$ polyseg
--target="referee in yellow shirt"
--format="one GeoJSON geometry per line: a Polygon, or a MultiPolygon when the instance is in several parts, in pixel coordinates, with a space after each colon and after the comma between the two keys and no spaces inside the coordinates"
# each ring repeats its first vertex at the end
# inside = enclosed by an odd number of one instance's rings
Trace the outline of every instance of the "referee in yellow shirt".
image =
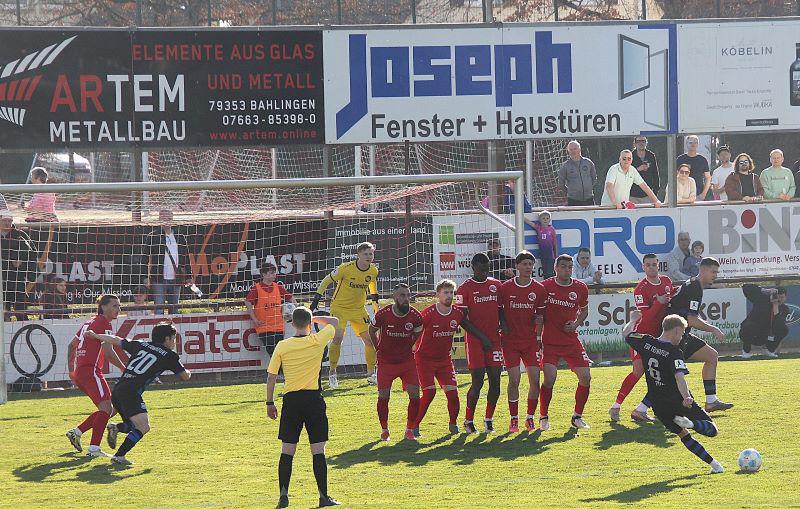
{"type": "Polygon", "coordinates": [[[278,438],[283,442],[278,466],[280,497],[277,507],[284,508],[289,506],[288,489],[292,471],[292,462],[303,426],[308,432],[313,462],[313,470],[319,493],[319,507],[338,506],[338,502],[329,496],[327,490],[327,465],[325,453],[325,446],[328,439],[328,419],[326,413],[326,405],[321,392],[320,371],[325,346],[334,338],[335,328],[339,322],[338,318],[330,316],[313,317],[308,309],[300,307],[294,310],[292,319],[295,335],[278,343],[269,364],[266,394],[267,416],[274,420],[279,416],[274,401],[275,387],[279,371],[283,369],[285,384],[278,438]],[[310,334],[311,321],[326,325],[320,332],[310,334]]]}
{"type": "Polygon", "coordinates": [[[376,351],[369,334],[368,330],[378,306],[379,297],[377,291],[377,283],[378,269],[374,263],[375,246],[367,241],[357,245],[357,257],[354,261],[343,263],[322,280],[313,298],[310,310],[315,311],[329,284],[336,282],[336,286],[331,301],[330,314],[340,319],[336,329],[336,334],[329,348],[328,354],[330,363],[329,378],[330,389],[338,387],[337,370],[344,333],[348,323],[364,343],[368,384],[377,385],[376,366],[376,351]],[[367,294],[373,302],[366,305],[367,294]]]}

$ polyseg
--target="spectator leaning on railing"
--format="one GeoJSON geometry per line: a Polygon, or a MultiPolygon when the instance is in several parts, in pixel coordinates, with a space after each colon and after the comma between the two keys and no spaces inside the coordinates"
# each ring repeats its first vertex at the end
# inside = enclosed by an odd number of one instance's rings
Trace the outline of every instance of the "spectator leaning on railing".
{"type": "Polygon", "coordinates": [[[691,241],[689,233],[685,232],[679,232],[677,238],[677,245],[669,254],[664,257],[664,261],[667,269],[663,272],[674,282],[685,281],[691,277],[682,271],[686,258],[690,256],[689,248],[691,241]]]}
{"type": "Polygon", "coordinates": [[[697,200],[704,201],[711,184],[711,175],[708,160],[702,155],[698,153],[699,143],[699,138],[695,135],[690,135],[686,137],[687,152],[677,157],[677,165],[688,164],[691,170],[691,175],[696,183],[696,190],[697,200]]]}
{"type": "Polygon", "coordinates": [[[771,166],[765,169],[761,172],[760,179],[764,191],[763,195],[765,199],[777,200],[778,199],[786,201],[792,199],[795,193],[795,187],[794,176],[790,169],[782,166],[784,159],[783,152],[779,149],[775,149],[770,152],[770,158],[771,166]]]}
{"type": "MultiPolygon", "coordinates": [[[[55,212],[56,195],[53,193],[35,193],[30,201],[26,206],[28,214],[25,222],[57,222],[58,218],[55,212]]],[[[47,183],[49,175],[47,171],[41,167],[34,167],[30,173],[30,177],[31,183],[39,185],[47,183]]]]}
{"type": "MultiPolygon", "coordinates": [[[[634,138],[634,145],[632,165],[636,168],[642,178],[656,195],[661,188],[661,183],[656,155],[651,151],[647,149],[648,141],[646,137],[641,135],[634,138]]],[[[632,187],[630,194],[630,200],[637,204],[647,203],[650,201],[647,197],[645,192],[640,187],[632,187]]]]}
{"type": "Polygon", "coordinates": [[[745,298],[752,303],[752,309],[741,325],[740,335],[743,345],[742,358],[751,358],[751,345],[762,345],[766,348],[765,355],[772,357],[777,357],[776,351],[781,341],[788,335],[788,328],[786,324],[786,319],[790,311],[786,303],[786,289],[782,287],[768,289],[760,287],[754,284],[745,284],[742,288],[745,298]]]}
{"type": "Polygon", "coordinates": [[[602,277],[602,273],[597,269],[591,261],[591,253],[589,249],[585,247],[581,247],[578,252],[574,257],[572,278],[582,281],[588,285],[599,285],[604,284],[602,277]]]}
{"type": "MultiPolygon", "coordinates": [[[[686,164],[681,164],[677,171],[677,204],[693,204],[696,200],[696,185],[694,179],[688,175],[690,175],[690,167],[686,164]]],[[[668,185],[666,189],[670,189],[668,185]]]]}
{"type": "Polygon", "coordinates": [[[630,195],[631,187],[635,184],[639,186],[649,198],[655,207],[660,207],[661,203],[647,184],[632,165],[633,156],[630,150],[625,149],[620,152],[619,163],[611,166],[608,171],[605,181],[605,190],[601,201],[601,205],[608,206],[613,206],[619,209],[624,208],[624,202],[630,201],[630,195]]]}
{"type": "Polygon", "coordinates": [[[569,206],[595,206],[594,189],[597,179],[596,169],[592,160],[581,155],[581,144],[575,140],[571,140],[567,146],[568,158],[562,165],[558,173],[558,187],[566,192],[569,206]]]}
{"type": "Polygon", "coordinates": [[[760,179],[752,172],[755,166],[751,157],[745,153],[740,153],[733,162],[736,169],[726,180],[725,187],[725,191],[729,200],[742,200],[746,202],[752,202],[759,201],[763,198],[764,192],[760,179]]]}

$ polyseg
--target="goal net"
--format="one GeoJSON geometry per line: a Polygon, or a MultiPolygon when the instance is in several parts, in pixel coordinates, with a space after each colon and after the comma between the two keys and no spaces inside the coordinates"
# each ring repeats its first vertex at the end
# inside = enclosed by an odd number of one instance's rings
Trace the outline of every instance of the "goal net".
{"type": "MultiPolygon", "coordinates": [[[[504,253],[512,256],[515,250],[514,217],[499,205],[494,206],[502,222],[477,211],[477,199],[496,193],[499,184],[521,173],[450,173],[438,176],[419,172],[399,178],[388,172],[406,166],[403,146],[391,150],[331,151],[332,173],[360,161],[363,179],[340,178],[333,183],[309,176],[283,187],[268,183],[252,183],[281,161],[280,180],[316,171],[315,160],[304,161],[283,151],[235,151],[162,152],[147,156],[152,180],[174,180],[180,167],[180,178],[208,181],[187,190],[165,182],[149,182],[147,190],[111,192],[100,184],[81,184],[67,193],[80,207],[60,206],[63,194],[57,184],[46,184],[56,192],[56,222],[36,222],[35,204],[42,195],[40,186],[21,207],[19,186],[0,188],[11,210],[0,217],[3,274],[2,287],[6,316],[3,331],[6,380],[14,390],[69,386],[73,357],[72,342],[82,323],[97,312],[96,298],[105,293],[118,294],[123,310],[113,322],[115,334],[131,339],[145,339],[165,311],[179,330],[178,350],[188,368],[201,375],[221,379],[262,379],[268,358],[245,302],[249,294],[255,307],[260,293],[250,294],[265,263],[276,266],[276,278],[299,304],[308,304],[321,280],[343,262],[354,260],[359,242],[372,242],[376,247],[379,293],[385,300],[398,282],[407,282],[417,297],[417,306],[425,306],[437,280],[446,277],[464,281],[472,252],[485,250],[490,240],[499,241],[504,253]],[[230,182],[235,167],[241,182],[230,182]],[[213,181],[222,179],[225,189],[215,188],[213,181]]],[[[348,327],[338,371],[343,375],[365,373],[364,346],[348,327]]],[[[411,150],[415,166],[437,164],[436,153],[411,150]]],[[[111,378],[120,373],[106,361],[105,369],[111,378]]],[[[329,306],[330,288],[322,306],[329,306]]]]}

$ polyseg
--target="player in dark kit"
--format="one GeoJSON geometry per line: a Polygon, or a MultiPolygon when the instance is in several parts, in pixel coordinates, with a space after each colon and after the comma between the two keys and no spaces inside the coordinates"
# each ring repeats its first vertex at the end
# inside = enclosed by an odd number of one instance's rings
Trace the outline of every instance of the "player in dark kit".
{"type": "Polygon", "coordinates": [[[382,430],[381,441],[387,441],[391,438],[388,427],[389,401],[393,382],[397,377],[402,380],[404,390],[408,393],[409,401],[407,409],[407,423],[405,440],[417,440],[413,432],[420,400],[419,379],[413,353],[413,347],[422,332],[423,318],[420,312],[410,306],[411,293],[408,284],[400,283],[395,288],[393,294],[394,303],[381,309],[376,313],[374,324],[369,325],[369,333],[377,352],[377,386],[378,390],[377,411],[382,430]]]}
{"type": "Polygon", "coordinates": [[[703,435],[711,437],[716,436],[718,431],[716,426],[706,412],[695,403],[685,379],[688,370],[685,364],[680,343],[685,339],[684,332],[688,325],[685,319],[677,315],[667,315],[662,322],[663,331],[658,339],[648,334],[632,332],[635,324],[642,315],[637,311],[632,311],[630,321],[623,331],[627,343],[638,352],[646,369],[645,373],[648,389],[648,395],[653,405],[654,413],[666,428],[680,437],[683,444],[694,454],[711,466],[711,473],[720,473],[724,471],[723,466],[710,455],[701,444],[692,438],[688,430],[693,429],[703,435]]]}
{"type": "Polygon", "coordinates": [[[116,448],[117,436],[119,432],[126,433],[127,437],[110,461],[123,465],[133,465],[125,456],[150,429],[149,417],[142,395],[147,385],[166,370],[172,371],[184,381],[190,380],[191,373],[181,364],[178,354],[174,350],[176,343],[177,331],[171,323],[161,322],[152,329],[150,342],[132,341],[115,336],[87,331],[85,335],[97,340],[119,346],[131,356],[125,370],[112,391],[112,403],[123,419],[121,423],[108,425],[107,442],[112,449],[116,448]]]}
{"type": "Polygon", "coordinates": [[[470,321],[490,340],[489,348],[472,332],[466,331],[465,346],[468,368],[471,374],[471,383],[467,396],[464,426],[466,433],[477,433],[473,420],[475,411],[485,377],[488,377],[489,385],[484,422],[485,432],[490,433],[494,431],[493,416],[500,393],[500,380],[503,362],[503,357],[499,332],[500,325],[498,295],[502,283],[498,280],[487,276],[491,269],[491,262],[485,253],[474,254],[471,262],[473,277],[466,280],[457,290],[456,305],[466,310],[470,321]]]}

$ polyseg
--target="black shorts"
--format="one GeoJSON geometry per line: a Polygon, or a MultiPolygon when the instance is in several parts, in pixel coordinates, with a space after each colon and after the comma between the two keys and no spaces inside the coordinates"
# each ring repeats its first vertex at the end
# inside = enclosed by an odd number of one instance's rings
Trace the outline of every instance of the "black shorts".
{"type": "Polygon", "coordinates": [[[705,341],[694,335],[690,333],[686,333],[683,337],[679,346],[684,355],[684,359],[688,359],[698,351],[708,345],[705,341]]]}
{"type": "Polygon", "coordinates": [[[273,348],[277,345],[278,342],[284,339],[284,332],[265,332],[261,333],[257,333],[260,340],[265,347],[269,346],[273,348]]]}
{"type": "Polygon", "coordinates": [[[677,434],[681,432],[682,428],[673,421],[674,417],[679,416],[684,416],[692,420],[701,420],[712,421],[711,417],[695,402],[690,409],[686,407],[679,401],[675,400],[669,402],[659,403],[653,401],[653,409],[654,413],[668,431],[677,434]]]}
{"type": "Polygon", "coordinates": [[[147,413],[147,408],[140,394],[129,391],[120,391],[115,389],[112,393],[112,397],[111,400],[112,404],[123,420],[128,421],[131,417],[141,413],[147,413]]]}
{"type": "Polygon", "coordinates": [[[278,437],[282,442],[294,444],[298,442],[304,425],[307,431],[310,443],[327,442],[329,427],[324,398],[319,390],[303,390],[286,393],[283,397],[278,437]]]}

